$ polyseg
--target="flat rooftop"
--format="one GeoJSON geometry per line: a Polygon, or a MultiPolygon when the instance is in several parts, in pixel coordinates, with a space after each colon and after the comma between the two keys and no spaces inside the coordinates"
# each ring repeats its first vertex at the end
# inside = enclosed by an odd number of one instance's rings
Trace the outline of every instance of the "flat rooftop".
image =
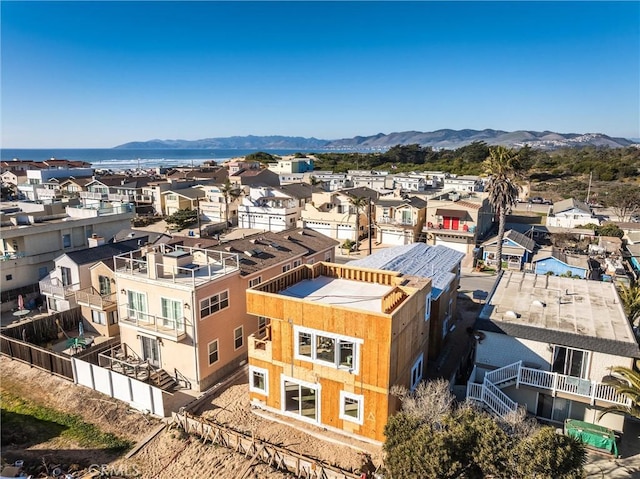
{"type": "Polygon", "coordinates": [[[377,284],[324,276],[320,276],[314,279],[305,279],[279,292],[282,295],[320,303],[358,309],[371,312],[382,313],[382,297],[393,289],[393,286],[377,284]]]}
{"type": "Polygon", "coordinates": [[[500,278],[492,295],[480,313],[478,327],[484,330],[494,330],[518,337],[561,344],[621,355],[638,354],[638,346],[613,284],[603,282],[517,272],[506,272],[500,278]]]}

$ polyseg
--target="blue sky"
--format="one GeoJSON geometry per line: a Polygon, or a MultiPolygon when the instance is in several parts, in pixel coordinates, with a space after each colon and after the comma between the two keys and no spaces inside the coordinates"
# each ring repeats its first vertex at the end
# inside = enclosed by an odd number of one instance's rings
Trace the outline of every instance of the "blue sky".
{"type": "Polygon", "coordinates": [[[135,140],[220,137],[238,135],[288,135],[332,139],[409,130],[430,131],[442,128],[462,129],[547,130],[562,132],[600,132],[613,136],[640,137],[640,2],[630,2],[230,2],[13,2],[1,1],[1,143],[5,148],[108,147],[135,140]]]}

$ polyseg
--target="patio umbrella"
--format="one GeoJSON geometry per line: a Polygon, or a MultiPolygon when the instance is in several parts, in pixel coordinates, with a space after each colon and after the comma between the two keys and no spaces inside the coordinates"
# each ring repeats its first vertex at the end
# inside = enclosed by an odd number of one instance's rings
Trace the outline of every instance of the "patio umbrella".
{"type": "Polygon", "coordinates": [[[24,300],[22,295],[19,295],[17,299],[18,304],[18,308],[19,310],[23,310],[24,308],[24,300]]]}
{"type": "Polygon", "coordinates": [[[78,325],[79,338],[80,337],[82,338],[84,335],[84,328],[83,323],[81,320],[78,325]]]}

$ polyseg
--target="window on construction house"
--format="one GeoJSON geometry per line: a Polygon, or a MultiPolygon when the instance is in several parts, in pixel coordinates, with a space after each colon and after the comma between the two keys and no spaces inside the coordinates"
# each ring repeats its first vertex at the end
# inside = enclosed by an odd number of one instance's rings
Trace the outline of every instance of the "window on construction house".
{"type": "Polygon", "coordinates": [[[205,317],[217,312],[228,307],[229,307],[229,294],[227,290],[200,301],[200,319],[204,319],[205,317]]]}
{"type": "Polygon", "coordinates": [[[268,318],[263,316],[259,316],[258,319],[258,331],[261,331],[265,329],[268,323],[268,318]]]}
{"type": "Polygon", "coordinates": [[[347,391],[340,391],[340,406],[339,417],[341,419],[359,424],[363,424],[363,412],[364,396],[346,392],[347,391]]]}
{"type": "Polygon", "coordinates": [[[243,333],[243,326],[240,326],[234,330],[234,350],[240,349],[243,345],[244,344],[243,333]]]}
{"type": "Polygon", "coordinates": [[[302,360],[311,361],[341,369],[345,369],[356,373],[358,369],[358,357],[361,340],[338,335],[337,334],[296,327],[295,330],[295,358],[302,360]]]}
{"type": "Polygon", "coordinates": [[[216,339],[208,344],[208,355],[209,365],[213,365],[214,364],[219,360],[218,345],[218,339],[216,339]]]}
{"type": "Polygon", "coordinates": [[[249,366],[249,372],[250,382],[249,387],[250,391],[266,395],[268,395],[268,370],[260,368],[253,366],[249,366]]]}
{"type": "Polygon", "coordinates": [[[411,372],[411,385],[410,389],[413,390],[415,389],[421,380],[423,375],[423,354],[421,354],[416,361],[413,366],[411,372]]]}
{"type": "Polygon", "coordinates": [[[431,310],[431,306],[432,296],[430,292],[426,299],[425,306],[425,321],[428,321],[430,318],[431,310]]]}

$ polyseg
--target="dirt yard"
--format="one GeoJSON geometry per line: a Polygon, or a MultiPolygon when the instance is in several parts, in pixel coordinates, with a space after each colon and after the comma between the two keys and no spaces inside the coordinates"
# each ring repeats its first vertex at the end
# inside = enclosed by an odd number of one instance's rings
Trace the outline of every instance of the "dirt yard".
{"type": "MultiPolygon", "coordinates": [[[[120,477],[167,478],[183,477],[186,471],[198,477],[215,477],[219,479],[236,479],[242,475],[246,478],[283,479],[290,476],[275,471],[265,465],[254,465],[248,470],[250,460],[224,448],[202,443],[194,436],[188,436],[177,428],[163,430],[135,455],[128,459],[105,450],[88,449],[60,435],[36,444],[26,442],[2,446],[2,461],[8,463],[21,459],[33,467],[59,465],[65,472],[87,468],[93,464],[108,464],[107,470],[120,477]]],[[[162,423],[158,420],[131,410],[126,404],[21,363],[0,356],[1,390],[51,408],[82,416],[84,421],[135,443],[146,437],[162,423]]],[[[253,413],[248,402],[248,388],[246,378],[241,378],[218,396],[201,405],[197,413],[244,432],[252,433],[258,438],[347,469],[358,469],[368,453],[377,466],[382,460],[380,447],[335,435],[308,425],[284,424],[267,420],[253,413]],[[336,441],[350,442],[351,447],[336,441]],[[313,435],[324,435],[325,441],[313,435]],[[302,431],[302,427],[309,430],[311,434],[302,431]]],[[[45,468],[41,467],[29,472],[38,472],[45,468]]]]}

